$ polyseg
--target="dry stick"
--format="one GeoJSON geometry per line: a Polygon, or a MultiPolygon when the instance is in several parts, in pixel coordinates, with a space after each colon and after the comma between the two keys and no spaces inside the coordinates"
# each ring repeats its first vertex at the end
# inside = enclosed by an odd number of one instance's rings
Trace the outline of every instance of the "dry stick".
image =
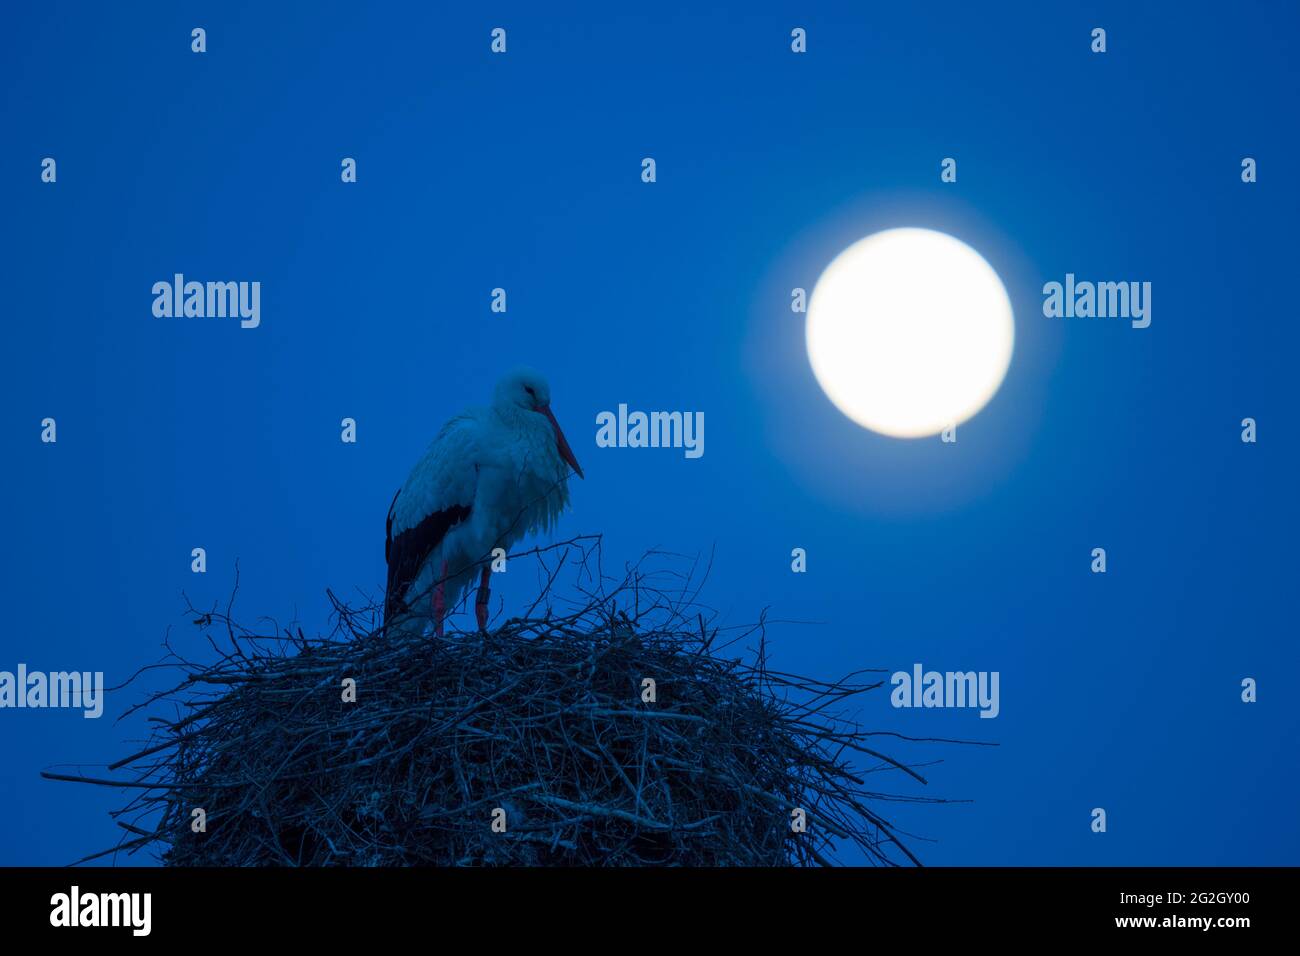
{"type": "Polygon", "coordinates": [[[762,864],[774,857],[826,866],[830,835],[850,841],[879,862],[892,863],[883,839],[916,863],[916,858],[864,800],[917,798],[867,793],[843,756],[858,751],[922,780],[909,766],[862,744],[871,734],[830,712],[830,707],[881,685],[811,680],[769,666],[764,614],[752,628],[711,627],[694,603],[710,569],[668,575],[675,590],[662,589],[663,574],[634,564],[618,578],[600,572],[601,540],[595,537],[532,550],[545,570],[541,592],[524,617],[509,620],[487,639],[455,633],[446,640],[383,634],[377,602],[353,609],[330,592],[335,632],[313,639],[281,628],[259,635],[233,622],[233,601],[203,625],[223,629],[233,648],[210,665],[186,661],[168,645],[168,666],[181,666],[183,681],[146,702],[182,708],[143,749],[112,766],[142,769],[144,780],[119,781],[50,773],[47,777],[140,790],[121,812],[158,813],[155,829],[133,828],[139,839],[115,847],[131,853],[150,842],[199,861],[305,863],[344,859],[470,862],[483,859],[485,826],[471,812],[518,793],[528,802],[564,812],[559,821],[517,820],[526,852],[571,853],[573,861],[652,862],[665,859],[762,864]],[[226,823],[197,842],[189,838],[180,794],[203,795],[226,823]],[[626,676],[653,672],[676,696],[664,709],[633,707],[626,676]],[[803,806],[822,832],[791,841],[769,807],[803,806]],[[720,634],[728,646],[758,635],[756,662],[747,664],[713,656],[720,634]],[[359,704],[340,705],[327,677],[354,673],[366,690],[359,704]],[[552,591],[566,565],[578,567],[577,601],[552,591]],[[372,792],[391,830],[381,831],[359,808],[372,792]],[[406,807],[425,808],[418,816],[430,830],[409,830],[406,807]],[[458,796],[454,811],[436,808],[450,791],[458,796]],[[641,843],[637,831],[662,834],[663,843],[641,843]],[[635,784],[623,768],[637,766],[635,784]]]}

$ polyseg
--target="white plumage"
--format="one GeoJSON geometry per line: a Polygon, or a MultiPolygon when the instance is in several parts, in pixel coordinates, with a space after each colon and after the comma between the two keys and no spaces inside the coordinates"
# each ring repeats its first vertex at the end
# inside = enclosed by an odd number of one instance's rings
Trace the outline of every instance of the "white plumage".
{"type": "Polygon", "coordinates": [[[569,502],[567,482],[570,467],[580,478],[583,474],[550,408],[550,390],[543,377],[529,370],[520,370],[499,382],[491,407],[468,409],[445,424],[395,497],[389,512],[386,542],[388,570],[386,616],[430,617],[441,634],[443,613],[456,605],[477,571],[481,576],[477,608],[479,628],[486,629],[489,565],[492,549],[509,549],[527,534],[549,530],[569,502]]]}

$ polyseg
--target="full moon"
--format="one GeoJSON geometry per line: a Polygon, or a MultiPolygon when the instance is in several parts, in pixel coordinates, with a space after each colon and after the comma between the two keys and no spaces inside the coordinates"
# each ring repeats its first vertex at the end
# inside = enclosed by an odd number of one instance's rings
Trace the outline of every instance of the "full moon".
{"type": "Polygon", "coordinates": [[[856,423],[884,435],[911,438],[933,435],[974,417],[997,392],[1009,366],[1015,339],[1011,300],[996,272],[978,252],[952,236],[924,228],[897,228],[869,235],[845,249],[829,264],[816,283],[808,308],[805,343],[816,380],[836,407],[856,423]]]}

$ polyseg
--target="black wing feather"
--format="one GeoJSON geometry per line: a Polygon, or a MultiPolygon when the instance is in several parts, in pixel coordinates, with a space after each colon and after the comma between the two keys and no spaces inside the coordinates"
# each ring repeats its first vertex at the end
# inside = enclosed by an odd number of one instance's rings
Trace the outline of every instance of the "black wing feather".
{"type": "Polygon", "coordinates": [[[388,619],[405,608],[404,598],[425,560],[442,541],[451,529],[469,517],[471,510],[470,506],[454,505],[447,509],[429,514],[417,524],[403,531],[394,538],[392,531],[394,509],[400,493],[400,488],[390,505],[386,523],[385,555],[387,564],[387,581],[384,618],[388,619]]]}

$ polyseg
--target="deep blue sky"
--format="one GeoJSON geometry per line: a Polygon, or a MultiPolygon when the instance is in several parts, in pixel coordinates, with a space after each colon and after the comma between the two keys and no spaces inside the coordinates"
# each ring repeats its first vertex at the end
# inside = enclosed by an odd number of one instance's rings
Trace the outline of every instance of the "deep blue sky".
{"type": "MultiPolygon", "coordinates": [[[[890,807],[927,862],[957,864],[1300,864],[1294,589],[1297,442],[1295,277],[1297,16],[1292,4],[1002,4],[743,4],[726,11],[656,3],[632,13],[520,3],[460,14],[442,4],[54,3],[7,9],[0,37],[0,253],[5,289],[0,405],[5,510],[0,668],[105,670],[111,683],[158,657],[166,627],[182,623],[182,587],[199,603],[226,596],[239,560],[244,614],[322,620],[325,591],[383,584],[382,521],[392,493],[446,416],[487,398],[498,374],[524,361],[550,376],[556,411],[586,472],[561,533],[603,532],[614,565],[651,547],[717,554],[705,599],[737,623],[760,613],[811,622],[772,629],[780,664],[827,678],[859,667],[999,670],[1002,713],[892,710],[883,690],[864,704],[864,722],[903,733],[995,739],[1000,747],[905,751],[930,766],[927,793],[972,804],[890,807]],[[876,437],[843,418],[814,383],[789,297],[852,240],[899,224],[944,229],[976,247],[1003,276],[1015,308],[1017,345],[1005,386],[951,445],[876,437]],[[1043,318],[1041,285],[1070,271],[1084,278],[1153,282],[1153,325],[1043,318]],[[150,285],[172,276],[262,281],[262,326],[152,317],[150,285]],[[707,453],[595,448],[595,414],[618,406],[705,411],[707,453]],[[509,53],[488,53],[493,26],[509,30],[509,53]],[[341,417],[359,420],[359,443],[339,442],[341,417]],[[1239,702],[1242,677],[1259,679],[1259,703],[1239,702]],[[809,53],[789,52],[791,27],[808,29],[809,53]],[[358,159],[359,183],[339,182],[341,157],[358,159]],[[509,290],[508,315],[488,311],[494,286],[509,290]],[[1108,549],[1108,574],[1089,573],[1091,548],[1108,549]],[[209,574],[189,573],[194,546],[208,549],[209,574]],[[1108,54],[1088,51],[1093,26],[1108,29],[1108,54]],[[1241,157],[1259,160],[1259,183],[1240,182],[1241,157]],[[58,445],[38,441],[43,417],[58,419],[58,445]],[[1258,444],[1238,440],[1243,416],[1259,420],[1258,444]],[[958,183],[939,182],[942,157],[958,158],[958,183]],[[1090,809],[1108,810],[1109,833],[1090,833],[1090,809]],[[190,53],[193,26],[207,28],[209,53],[190,53]],[[58,184],[39,182],[44,156],[58,159],[58,184]],[[640,182],[641,157],[657,158],[658,183],[640,182]],[[790,573],[794,546],[808,549],[809,573],[790,573]]],[[[39,779],[51,764],[103,764],[125,753],[138,729],[111,721],[137,695],[128,691],[96,722],[69,711],[0,711],[0,864],[59,864],[114,842],[116,794],[39,779]]]]}

